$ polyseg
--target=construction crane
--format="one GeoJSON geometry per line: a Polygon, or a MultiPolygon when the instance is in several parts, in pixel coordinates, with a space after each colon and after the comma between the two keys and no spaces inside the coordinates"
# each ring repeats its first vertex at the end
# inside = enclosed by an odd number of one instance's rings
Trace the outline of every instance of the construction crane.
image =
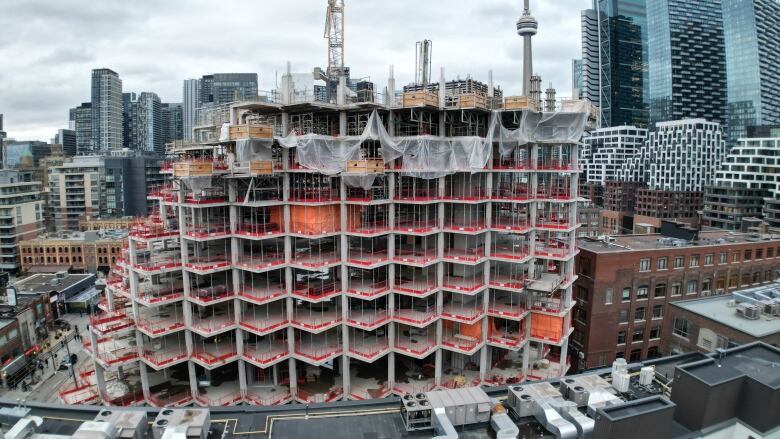
{"type": "Polygon", "coordinates": [[[321,68],[315,68],[313,74],[315,79],[320,79],[326,82],[328,95],[328,99],[332,101],[338,88],[339,78],[345,75],[344,60],[344,0],[328,0],[328,5],[325,24],[324,36],[328,41],[328,63],[326,71],[323,72],[321,68]]]}

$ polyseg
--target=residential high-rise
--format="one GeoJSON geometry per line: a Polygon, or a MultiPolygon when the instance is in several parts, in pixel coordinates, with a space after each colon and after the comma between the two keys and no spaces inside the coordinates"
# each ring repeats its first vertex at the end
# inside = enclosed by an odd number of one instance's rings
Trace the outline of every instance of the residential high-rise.
{"type": "Polygon", "coordinates": [[[167,144],[175,140],[183,140],[184,138],[183,121],[183,104],[179,103],[161,103],[161,112],[163,131],[163,145],[167,144]]]}
{"type": "Polygon", "coordinates": [[[0,114],[0,163],[4,164],[5,162],[4,156],[5,152],[5,148],[4,141],[6,137],[6,133],[3,129],[3,114],[0,114]]]}
{"type": "Polygon", "coordinates": [[[723,124],[725,120],[726,100],[726,66],[724,52],[723,20],[721,13],[721,0],[647,0],[647,6],[650,113],[650,123],[693,118],[701,118],[723,124]]]}
{"type": "Polygon", "coordinates": [[[776,163],[776,157],[780,155],[780,133],[775,137],[768,136],[741,138],[731,150],[716,173],[713,185],[706,188],[705,195],[703,219],[712,226],[729,230],[740,230],[744,217],[763,217],[774,228],[780,228],[780,219],[774,206],[780,199],[780,163],[776,163]]]}
{"type": "Polygon", "coordinates": [[[255,99],[258,95],[258,75],[255,73],[216,73],[209,75],[204,75],[200,80],[200,104],[206,103],[223,104],[232,102],[255,99]]]}
{"type": "Polygon", "coordinates": [[[77,135],[76,131],[69,129],[59,129],[55,137],[54,143],[60,145],[63,154],[69,156],[73,156],[77,154],[77,135]]]}
{"type": "Polygon", "coordinates": [[[646,127],[648,122],[648,39],[647,18],[645,0],[594,0],[593,9],[582,13],[583,59],[590,83],[584,87],[599,87],[595,90],[589,89],[586,97],[598,95],[598,99],[592,102],[598,103],[601,110],[601,127],[628,125],[646,127]],[[591,75],[597,75],[595,81],[591,79],[591,75]]]}
{"type": "Polygon", "coordinates": [[[149,214],[146,194],[150,192],[154,186],[161,186],[165,176],[160,173],[161,159],[158,155],[143,154],[139,152],[132,151],[114,154],[103,159],[103,163],[105,179],[105,192],[106,196],[105,207],[99,214],[109,217],[140,216],[149,214]]]}
{"type": "Polygon", "coordinates": [[[188,79],[183,81],[183,140],[192,140],[192,134],[196,119],[196,111],[200,105],[201,101],[200,92],[201,87],[199,79],[188,79]]]}
{"type": "Polygon", "coordinates": [[[91,102],[86,102],[77,107],[70,109],[69,116],[69,127],[76,132],[76,155],[82,155],[92,153],[94,149],[92,141],[92,107],[91,102]]]}
{"type": "Polygon", "coordinates": [[[50,216],[55,230],[79,230],[79,219],[84,216],[100,216],[101,210],[105,210],[105,176],[102,157],[97,156],[76,156],[72,161],[59,166],[53,166],[49,168],[48,180],[49,186],[49,204],[50,216]]]}
{"type": "Polygon", "coordinates": [[[583,59],[572,59],[572,99],[580,99],[583,95],[583,59]]]}
{"type": "MultiPolygon", "coordinates": [[[[601,75],[600,49],[599,42],[599,22],[598,15],[595,9],[588,9],[581,12],[582,66],[582,97],[599,107],[601,99],[601,89],[600,85],[601,75]]],[[[598,126],[608,126],[601,119],[598,126]]]]}
{"type": "Polygon", "coordinates": [[[727,103],[726,112],[729,143],[733,145],[741,138],[745,136],[747,127],[755,125],[780,124],[780,44],[780,0],[722,0],[723,25],[724,31],[727,86],[727,103]]]}
{"type": "Polygon", "coordinates": [[[41,182],[25,181],[20,172],[13,170],[0,170],[0,196],[3,200],[0,210],[0,243],[0,270],[16,272],[20,267],[20,259],[18,242],[33,238],[44,231],[43,216],[44,202],[42,196],[41,182]]]}
{"type": "Polygon", "coordinates": [[[105,151],[118,149],[122,147],[123,128],[122,83],[117,73],[106,68],[92,70],[91,104],[92,114],[92,143],[95,151],[105,151]]]}
{"type": "Polygon", "coordinates": [[[703,191],[704,187],[712,183],[716,171],[725,157],[726,152],[720,124],[702,119],[689,119],[683,120],[657,123],[654,131],[650,132],[647,140],[633,160],[626,168],[628,173],[633,173],[633,177],[625,180],[645,182],[650,189],[668,191],[703,191]]]}
{"type": "Polygon", "coordinates": [[[630,175],[625,172],[627,165],[631,162],[646,140],[647,136],[647,129],[632,126],[616,126],[618,127],[602,128],[592,131],[583,140],[585,144],[582,158],[587,182],[604,184],[608,181],[631,181],[630,175]]]}
{"type": "Polygon", "coordinates": [[[155,93],[143,92],[137,95],[133,93],[125,93],[123,97],[123,105],[125,109],[125,124],[124,128],[125,136],[123,146],[132,150],[144,152],[164,153],[164,138],[167,128],[164,124],[160,99],[155,93]]]}

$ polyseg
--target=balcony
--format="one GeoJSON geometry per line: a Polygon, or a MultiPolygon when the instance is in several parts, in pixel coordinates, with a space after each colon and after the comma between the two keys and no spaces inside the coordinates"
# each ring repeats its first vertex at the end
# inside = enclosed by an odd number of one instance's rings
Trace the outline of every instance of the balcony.
{"type": "Polygon", "coordinates": [[[491,287],[499,288],[517,291],[521,291],[525,288],[527,281],[527,269],[525,266],[509,262],[502,262],[498,261],[491,264],[491,273],[489,283],[491,287]]]}
{"type": "MultiPolygon", "coordinates": [[[[389,286],[386,278],[379,276],[379,278],[374,278],[369,274],[365,274],[358,272],[355,277],[350,277],[348,287],[347,295],[364,299],[373,299],[389,293],[389,286]]],[[[386,277],[386,270],[381,273],[386,277]]]]}
{"type": "Polygon", "coordinates": [[[350,308],[348,312],[347,323],[351,326],[368,330],[373,330],[381,326],[390,321],[390,316],[387,309],[387,299],[379,299],[375,301],[365,301],[358,299],[350,299],[349,304],[350,308]]]}
{"type": "Polygon", "coordinates": [[[185,324],[181,307],[150,313],[150,315],[140,315],[137,324],[137,328],[142,332],[151,337],[157,337],[175,332],[184,328],[185,324]]]}
{"type": "Polygon", "coordinates": [[[372,268],[389,261],[389,258],[386,239],[379,240],[377,239],[350,239],[347,259],[348,263],[368,268],[372,268]]]}
{"type": "Polygon", "coordinates": [[[158,274],[181,269],[182,265],[180,254],[171,252],[150,258],[138,258],[139,261],[135,264],[132,267],[146,275],[158,274]]]}
{"type": "Polygon", "coordinates": [[[258,367],[264,368],[269,367],[289,357],[289,353],[286,332],[282,331],[265,336],[259,336],[252,334],[246,334],[244,338],[244,342],[242,358],[258,367]]]}
{"type": "Polygon", "coordinates": [[[185,267],[198,274],[204,275],[231,267],[230,256],[227,251],[212,252],[207,250],[202,252],[197,251],[189,255],[187,263],[184,264],[185,267]]]}
{"type": "Polygon", "coordinates": [[[298,329],[314,333],[320,333],[336,326],[342,321],[342,317],[340,307],[336,301],[332,300],[330,302],[312,303],[305,302],[295,307],[293,311],[292,322],[292,326],[298,329]]]}
{"type": "Polygon", "coordinates": [[[488,343],[494,346],[510,349],[518,349],[525,339],[525,328],[523,323],[491,317],[488,321],[489,326],[488,333],[488,343]]]}
{"type": "Polygon", "coordinates": [[[343,396],[343,388],[337,385],[333,387],[325,393],[321,393],[313,394],[303,389],[299,388],[296,395],[296,400],[301,403],[305,404],[316,403],[325,403],[340,400],[343,396]]]}
{"type": "Polygon", "coordinates": [[[536,242],[534,249],[534,256],[563,259],[567,259],[574,256],[576,252],[576,245],[571,247],[568,243],[555,239],[551,239],[547,240],[541,240],[536,242]]]}
{"type": "Polygon", "coordinates": [[[495,240],[491,243],[491,258],[515,261],[522,261],[530,257],[530,248],[528,244],[528,241],[523,238],[510,238],[508,239],[494,236],[495,240]]]}
{"type": "Polygon", "coordinates": [[[492,207],[492,223],[491,228],[495,230],[510,231],[518,233],[524,233],[530,231],[531,226],[528,216],[528,209],[527,205],[510,203],[494,203],[492,207]]]}
{"type": "Polygon", "coordinates": [[[305,282],[296,283],[293,288],[292,296],[301,299],[311,302],[320,302],[328,300],[342,293],[340,286],[341,282],[334,279],[330,280],[322,280],[318,281],[314,280],[309,280],[305,282]]]}
{"type": "Polygon", "coordinates": [[[439,226],[437,206],[396,205],[396,215],[394,219],[394,230],[401,233],[420,234],[429,234],[438,230],[439,226]]]}
{"type": "Polygon", "coordinates": [[[492,165],[494,170],[531,170],[533,167],[530,158],[530,148],[526,146],[521,146],[513,149],[509,155],[502,155],[500,151],[494,149],[493,156],[493,160],[492,165]]]}
{"type": "Polygon", "coordinates": [[[394,321],[408,325],[418,327],[424,327],[435,321],[439,316],[436,304],[436,300],[434,297],[424,298],[406,297],[400,295],[396,297],[396,302],[393,317],[394,321]]]}
{"type": "Polygon", "coordinates": [[[373,236],[387,232],[390,230],[389,224],[388,205],[349,205],[347,213],[347,232],[358,235],[373,236]]]}
{"type": "Polygon", "coordinates": [[[489,369],[486,373],[483,383],[488,386],[499,386],[516,384],[521,383],[525,380],[522,351],[497,348],[492,350],[489,369]]]}
{"type": "Polygon", "coordinates": [[[485,279],[485,275],[481,266],[470,266],[451,263],[446,263],[445,268],[444,277],[442,287],[449,290],[453,290],[463,294],[474,293],[486,286],[485,279]]]}
{"type": "Polygon", "coordinates": [[[190,329],[204,337],[212,336],[236,328],[237,324],[233,311],[233,303],[223,303],[206,307],[194,306],[192,314],[192,323],[190,329]]]}
{"type": "Polygon", "coordinates": [[[90,321],[91,327],[98,335],[103,336],[116,333],[134,328],[135,323],[131,315],[128,314],[126,309],[120,309],[110,312],[104,312],[90,315],[90,321]]]}
{"type": "Polygon", "coordinates": [[[148,219],[135,222],[131,229],[129,236],[135,238],[145,240],[152,240],[178,236],[179,232],[177,226],[174,222],[169,223],[167,228],[163,222],[155,222],[148,219]]]}
{"type": "Polygon", "coordinates": [[[338,332],[334,330],[321,334],[308,334],[297,332],[294,347],[294,354],[306,363],[314,365],[320,365],[342,354],[343,350],[338,332]]]}
{"type": "Polygon", "coordinates": [[[468,355],[472,355],[481,347],[484,342],[482,331],[482,322],[478,322],[471,324],[466,324],[446,321],[443,327],[442,342],[442,346],[453,351],[468,355]]]}
{"type": "Polygon", "coordinates": [[[379,336],[374,333],[355,329],[351,329],[350,335],[349,356],[369,363],[374,361],[389,352],[389,340],[385,335],[379,336]]]}
{"type": "Polygon", "coordinates": [[[205,239],[227,237],[231,232],[228,218],[223,218],[214,222],[189,225],[185,227],[185,236],[198,239],[205,239]]]}
{"type": "Polygon", "coordinates": [[[205,188],[200,191],[186,191],[185,196],[184,203],[199,206],[205,206],[224,203],[228,200],[223,188],[211,187],[209,188],[205,188]]]}
{"type": "Polygon", "coordinates": [[[121,366],[138,359],[138,351],[134,343],[134,335],[118,337],[109,338],[103,341],[99,341],[95,358],[98,363],[105,368],[121,366]]]}
{"type": "Polygon", "coordinates": [[[528,182],[511,181],[503,181],[499,178],[498,185],[494,187],[491,195],[491,199],[495,200],[518,201],[522,202],[531,200],[531,196],[528,182]]]}
{"type": "Polygon", "coordinates": [[[191,403],[193,399],[189,388],[183,388],[183,387],[172,392],[167,389],[163,389],[157,393],[149,393],[148,401],[153,407],[164,408],[177,407],[181,407],[191,403]]]}
{"type": "Polygon", "coordinates": [[[336,202],[340,199],[339,195],[338,178],[317,174],[292,174],[290,180],[290,192],[289,201],[296,203],[327,203],[336,202]]]}
{"type": "Polygon", "coordinates": [[[230,279],[211,279],[205,282],[192,281],[192,285],[188,299],[192,302],[204,306],[221,303],[229,300],[237,296],[228,282],[232,283],[232,278],[230,279]],[[216,283],[221,281],[226,283],[216,283]]]}
{"type": "Polygon", "coordinates": [[[435,329],[429,327],[422,329],[406,327],[400,324],[396,331],[396,338],[394,346],[394,350],[402,354],[418,359],[422,359],[433,353],[436,349],[435,329]]]}
{"type": "Polygon", "coordinates": [[[195,346],[193,350],[192,358],[195,362],[208,369],[212,369],[228,363],[238,358],[236,343],[232,337],[227,337],[225,341],[212,342],[213,339],[204,340],[199,343],[194,341],[195,346]]]}
{"type": "Polygon", "coordinates": [[[285,302],[275,302],[267,305],[259,305],[243,304],[241,317],[238,325],[243,329],[262,336],[286,327],[290,322],[287,316],[285,302]]]}
{"type": "Polygon", "coordinates": [[[446,247],[444,250],[444,260],[453,262],[474,264],[482,261],[486,259],[484,241],[483,239],[460,242],[456,241],[450,244],[456,247],[446,247]]]}
{"type": "Polygon", "coordinates": [[[145,345],[142,354],[142,359],[153,368],[157,370],[181,363],[189,358],[185,345],[173,346],[166,346],[160,342],[159,344],[152,342],[150,347],[145,345]]]}
{"type": "Polygon", "coordinates": [[[238,224],[235,234],[239,236],[246,237],[255,238],[277,236],[283,234],[284,232],[281,225],[277,223],[256,223],[243,221],[238,224]]]}
{"type": "Polygon", "coordinates": [[[456,293],[445,293],[444,303],[441,316],[443,318],[464,323],[473,323],[481,319],[485,314],[482,295],[470,296],[466,296],[456,293]]]}
{"type": "Polygon", "coordinates": [[[247,284],[243,285],[238,294],[239,298],[252,303],[260,305],[268,303],[277,300],[286,296],[287,292],[285,286],[281,283],[276,283],[253,287],[247,284]]]}
{"type": "Polygon", "coordinates": [[[184,298],[183,288],[183,284],[179,282],[173,284],[168,283],[155,285],[149,284],[140,287],[136,296],[136,300],[140,303],[146,306],[157,306],[176,302],[184,298]]]}
{"type": "Polygon", "coordinates": [[[488,310],[487,312],[489,316],[504,318],[519,319],[527,312],[525,295],[515,292],[496,290],[490,290],[489,295],[488,310]]]}
{"type": "Polygon", "coordinates": [[[438,192],[438,181],[435,179],[429,180],[418,178],[401,176],[398,180],[394,196],[395,201],[414,202],[432,202],[440,199],[438,192]]]}
{"type": "Polygon", "coordinates": [[[377,177],[373,186],[369,189],[365,189],[358,187],[347,186],[346,200],[349,202],[360,202],[367,203],[383,201],[387,201],[389,198],[385,177],[377,177]]]}
{"type": "Polygon", "coordinates": [[[438,252],[435,247],[431,248],[422,247],[418,248],[413,246],[408,246],[404,247],[396,248],[395,254],[393,260],[395,262],[418,265],[428,265],[435,262],[438,258],[438,252]]]}
{"type": "Polygon", "coordinates": [[[277,406],[285,404],[292,401],[292,396],[289,387],[285,386],[276,386],[272,387],[265,386],[261,387],[249,387],[246,392],[246,401],[253,405],[262,406],[277,406]]]}

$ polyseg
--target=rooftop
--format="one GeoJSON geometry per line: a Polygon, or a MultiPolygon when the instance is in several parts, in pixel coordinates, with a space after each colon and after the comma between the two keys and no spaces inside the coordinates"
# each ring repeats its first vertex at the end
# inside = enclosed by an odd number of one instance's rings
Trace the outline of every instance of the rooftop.
{"type": "Polygon", "coordinates": [[[715,385],[738,378],[747,377],[773,389],[780,389],[780,352],[765,345],[748,345],[731,350],[730,354],[724,354],[721,359],[717,354],[711,359],[683,366],[682,369],[710,385],[715,385]]]}
{"type": "Polygon", "coordinates": [[[13,283],[19,293],[48,293],[54,290],[62,291],[79,283],[95,277],[93,274],[36,274],[17,281],[13,283]]]}
{"type": "MultiPolygon", "coordinates": [[[[774,334],[780,333],[780,316],[774,316],[762,313],[755,319],[749,319],[740,315],[735,305],[741,299],[732,294],[727,294],[680,301],[670,302],[671,305],[688,311],[757,338],[765,337],[774,334]]],[[[743,291],[745,292],[772,292],[780,290],[780,284],[774,282],[770,284],[743,291]]]]}
{"type": "Polygon", "coordinates": [[[689,241],[671,238],[658,234],[628,235],[620,235],[601,240],[590,238],[581,238],[577,240],[577,247],[594,253],[615,253],[635,251],[660,250],[666,250],[670,248],[705,247],[715,247],[725,245],[741,244],[761,242],[769,242],[780,243],[780,235],[731,232],[722,230],[705,230],[699,232],[699,241],[689,241]]]}
{"type": "Polygon", "coordinates": [[[103,229],[101,230],[96,230],[83,232],[79,231],[60,232],[48,233],[31,240],[26,240],[25,243],[31,243],[42,244],[48,241],[62,241],[83,242],[112,241],[125,239],[128,235],[128,230],[121,230],[103,229]]]}

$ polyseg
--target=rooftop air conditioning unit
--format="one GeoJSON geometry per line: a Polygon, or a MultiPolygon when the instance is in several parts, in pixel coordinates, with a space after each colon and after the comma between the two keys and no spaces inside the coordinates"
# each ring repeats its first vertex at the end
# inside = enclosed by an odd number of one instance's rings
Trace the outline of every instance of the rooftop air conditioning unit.
{"type": "Polygon", "coordinates": [[[756,320],[760,318],[760,308],[756,305],[741,303],[736,308],[738,314],[747,319],[756,320]]]}
{"type": "Polygon", "coordinates": [[[762,301],[763,309],[763,314],[770,316],[780,316],[780,302],[774,301],[762,301]]]}

